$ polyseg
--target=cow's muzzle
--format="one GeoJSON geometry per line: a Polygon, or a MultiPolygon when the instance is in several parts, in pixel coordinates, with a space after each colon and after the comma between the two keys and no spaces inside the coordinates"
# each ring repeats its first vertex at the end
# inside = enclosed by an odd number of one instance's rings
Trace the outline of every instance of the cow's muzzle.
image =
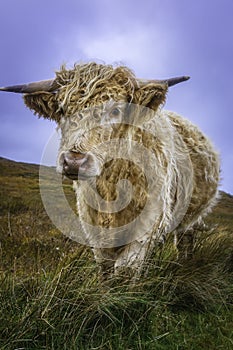
{"type": "Polygon", "coordinates": [[[93,160],[91,155],[86,153],[82,153],[70,151],[66,151],[66,152],[61,153],[59,162],[62,167],[62,173],[67,177],[73,180],[85,180],[94,175],[91,171],[93,160]]]}

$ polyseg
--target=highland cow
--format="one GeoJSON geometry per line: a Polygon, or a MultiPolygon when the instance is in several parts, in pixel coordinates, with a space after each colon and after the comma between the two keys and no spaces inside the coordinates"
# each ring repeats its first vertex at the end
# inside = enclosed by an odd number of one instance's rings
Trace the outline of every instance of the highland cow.
{"type": "MultiPolygon", "coordinates": [[[[2,91],[24,93],[24,103],[37,115],[56,121],[61,131],[62,138],[57,163],[57,171],[73,180],[77,198],[78,212],[84,233],[104,276],[125,267],[129,267],[138,272],[150,255],[156,243],[163,241],[170,232],[176,233],[178,249],[186,237],[192,238],[192,228],[199,223],[215,204],[218,192],[219,172],[219,158],[210,141],[189,121],[172,112],[165,111],[160,108],[165,102],[168,87],[189,79],[184,77],[161,80],[140,80],[126,67],[89,63],[76,65],[70,70],[63,66],[56,74],[55,79],[22,85],[1,88],[2,91]]],[[[184,255],[189,254],[193,247],[189,247],[189,251],[185,250],[184,255]]]]}

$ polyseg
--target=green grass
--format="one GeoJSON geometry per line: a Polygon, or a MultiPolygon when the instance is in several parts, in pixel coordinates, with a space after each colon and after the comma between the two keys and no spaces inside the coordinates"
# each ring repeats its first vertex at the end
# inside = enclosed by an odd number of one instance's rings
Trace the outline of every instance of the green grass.
{"type": "Polygon", "coordinates": [[[105,285],[98,284],[97,270],[94,262],[88,250],[79,247],[74,253],[69,252],[66,256],[54,257],[57,261],[56,266],[43,266],[42,255],[29,263],[34,265],[34,272],[21,271],[22,267],[18,268],[16,259],[15,265],[1,274],[0,318],[0,339],[1,349],[142,349],[232,349],[233,341],[233,306],[232,263],[230,259],[229,239],[225,237],[219,244],[202,242],[202,247],[197,247],[197,251],[192,260],[183,265],[175,258],[176,252],[168,242],[163,249],[155,252],[148,275],[131,286],[125,276],[121,276],[105,285]],[[211,252],[211,259],[207,252],[211,252]],[[223,248],[225,252],[222,257],[223,248]]]}
{"type": "MultiPolygon", "coordinates": [[[[233,349],[233,200],[232,196],[223,193],[223,198],[212,214],[207,219],[207,224],[215,229],[200,234],[197,240],[193,257],[186,262],[179,260],[171,239],[161,248],[155,250],[150,262],[147,275],[131,284],[126,274],[119,276],[101,285],[98,280],[98,270],[90,251],[64,237],[52,224],[46,214],[40,201],[38,183],[38,166],[0,160],[1,209],[0,214],[0,350],[22,349],[35,350],[80,350],[84,349],[117,350],[166,350],[233,349]]],[[[66,183],[64,187],[72,204],[71,184],[66,183]]]]}

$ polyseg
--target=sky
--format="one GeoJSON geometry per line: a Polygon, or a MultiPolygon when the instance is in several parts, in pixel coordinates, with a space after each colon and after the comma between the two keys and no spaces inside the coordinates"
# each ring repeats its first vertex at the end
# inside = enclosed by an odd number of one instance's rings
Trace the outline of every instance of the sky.
{"type": "MultiPolygon", "coordinates": [[[[12,85],[34,81],[53,78],[54,72],[60,68],[61,64],[66,63],[70,66],[79,61],[91,61],[104,62],[108,64],[119,63],[126,65],[134,71],[138,78],[157,79],[181,75],[192,76],[189,81],[171,88],[167,97],[166,109],[175,111],[197,125],[210,138],[221,155],[222,169],[221,189],[233,195],[233,118],[232,113],[233,91],[232,75],[233,53],[233,0],[225,0],[92,0],[0,0],[0,86],[12,85]]],[[[0,97],[0,116],[1,120],[0,137],[0,155],[13,160],[39,164],[46,144],[53,133],[56,125],[51,121],[39,119],[29,110],[24,107],[22,96],[1,92],[0,97]]]]}

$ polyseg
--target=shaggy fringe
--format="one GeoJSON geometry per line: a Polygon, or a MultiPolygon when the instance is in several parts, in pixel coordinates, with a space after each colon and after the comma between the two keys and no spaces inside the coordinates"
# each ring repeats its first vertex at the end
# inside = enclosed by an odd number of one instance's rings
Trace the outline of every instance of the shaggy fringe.
{"type": "Polygon", "coordinates": [[[86,64],[76,64],[72,70],[68,70],[63,64],[60,71],[56,73],[56,81],[61,87],[58,94],[59,107],[64,111],[66,115],[73,115],[77,112],[77,108],[80,110],[98,105],[103,103],[110,99],[127,101],[129,99],[133,101],[134,91],[137,86],[137,82],[133,73],[127,68],[122,66],[114,68],[112,65],[102,65],[94,63],[88,63],[86,64]]]}
{"type": "Polygon", "coordinates": [[[91,63],[75,64],[73,69],[67,69],[64,64],[60,70],[56,72],[55,85],[59,86],[56,93],[46,93],[42,92],[23,95],[25,104],[39,116],[59,122],[62,116],[69,117],[84,109],[99,105],[111,99],[118,101],[131,102],[157,110],[158,107],[165,102],[167,90],[166,84],[151,83],[143,87],[140,87],[134,74],[131,70],[124,66],[113,67],[112,65],[105,65],[92,62],[91,63]]]}

